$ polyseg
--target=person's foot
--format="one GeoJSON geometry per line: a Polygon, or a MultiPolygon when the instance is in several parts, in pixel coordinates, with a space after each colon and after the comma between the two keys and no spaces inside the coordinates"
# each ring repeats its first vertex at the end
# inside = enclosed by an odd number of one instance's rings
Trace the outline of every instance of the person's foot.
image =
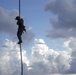
{"type": "Polygon", "coordinates": [[[21,44],[22,42],[23,41],[19,41],[18,44],[21,44]]]}

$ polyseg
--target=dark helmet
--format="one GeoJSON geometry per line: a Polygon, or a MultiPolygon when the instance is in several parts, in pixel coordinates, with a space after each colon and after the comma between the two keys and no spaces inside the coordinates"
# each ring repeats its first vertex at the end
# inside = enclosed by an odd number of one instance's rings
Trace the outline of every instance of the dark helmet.
{"type": "Polygon", "coordinates": [[[20,18],[18,15],[15,19],[15,20],[19,20],[20,18]]]}

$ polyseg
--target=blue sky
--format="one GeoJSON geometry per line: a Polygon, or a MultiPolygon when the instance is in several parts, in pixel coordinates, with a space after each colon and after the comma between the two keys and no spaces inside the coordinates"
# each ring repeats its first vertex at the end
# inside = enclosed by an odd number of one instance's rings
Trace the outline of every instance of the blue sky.
{"type": "MultiPolygon", "coordinates": [[[[58,73],[58,75],[68,74],[71,73],[75,74],[76,72],[76,32],[76,0],[21,0],[21,17],[23,17],[23,18],[25,22],[24,22],[27,28],[27,33],[23,34],[22,39],[23,37],[23,44],[22,42],[23,51],[23,55],[24,69],[25,75],[35,75],[37,74],[42,75],[47,74],[47,75],[51,74],[55,74],[58,73]],[[27,66],[28,65],[30,66],[27,66]]],[[[0,75],[14,75],[15,72],[15,75],[19,75],[18,73],[20,73],[19,68],[20,66],[19,47],[17,44],[18,41],[16,33],[18,28],[16,24],[15,18],[18,14],[18,0],[0,0],[0,38],[0,57],[1,61],[0,66],[0,75]],[[7,67],[5,68],[2,67],[7,67]],[[16,70],[14,70],[15,68],[16,70]],[[17,72],[15,71],[17,70],[17,72]],[[15,63],[16,62],[18,63],[15,63]]]]}
{"type": "MultiPolygon", "coordinates": [[[[55,39],[51,39],[50,37],[50,39],[45,35],[49,35],[47,34],[48,33],[46,32],[51,30],[53,25],[52,24],[50,21],[51,18],[57,18],[56,14],[51,13],[47,11],[46,10],[46,6],[48,1],[44,0],[21,0],[21,15],[24,19],[25,20],[25,24],[29,27],[32,28],[33,33],[34,31],[35,37],[34,38],[40,39],[41,38],[45,40],[45,42],[49,47],[50,48],[61,50],[62,50],[66,49],[61,45],[63,45],[63,41],[62,37],[57,38],[55,39]],[[60,38],[62,39],[59,39],[60,38]]],[[[16,9],[17,11],[19,7],[18,6],[18,0],[14,1],[16,0],[13,0],[9,1],[11,0],[4,1],[6,0],[2,0],[1,2],[0,0],[0,6],[6,9],[12,11],[10,10],[16,9]]],[[[2,39],[0,40],[4,40],[4,38],[10,38],[8,37],[9,35],[8,34],[4,35],[6,34],[3,35],[2,33],[2,39]]],[[[33,44],[34,40],[33,39],[33,41],[29,46],[30,46],[29,49],[29,51],[31,47],[34,43],[33,44]]],[[[51,34],[53,33],[50,33],[51,37],[53,36],[51,34]]],[[[61,35],[64,35],[65,38],[66,33],[65,35],[63,34],[61,35]]],[[[28,46],[26,46],[26,47],[28,50],[28,46]]],[[[58,35],[62,34],[60,33],[61,34],[56,34],[58,35]]],[[[25,35],[27,36],[26,33],[25,35]]]]}
{"type": "MultiPolygon", "coordinates": [[[[43,32],[44,34],[49,25],[48,18],[49,20],[48,15],[47,13],[46,15],[46,12],[44,10],[45,1],[41,0],[40,1],[34,0],[22,0],[21,3],[21,14],[24,18],[27,24],[28,25],[33,28],[33,30],[36,34],[40,34],[40,37],[42,33],[43,36],[44,35],[43,32]],[[46,29],[45,30],[45,28],[46,28],[46,29]],[[41,33],[40,33],[40,32],[41,32],[41,33]]],[[[4,0],[5,1],[1,1],[0,3],[0,7],[1,6],[5,8],[10,10],[14,9],[18,9],[18,1],[17,0],[15,1],[10,1],[8,0],[8,2],[4,0]]]]}
{"type": "MultiPolygon", "coordinates": [[[[50,27],[51,29],[51,24],[49,19],[51,18],[49,17],[53,15],[49,15],[49,13],[45,11],[45,6],[47,1],[45,0],[21,0],[21,14],[25,21],[27,26],[31,27],[33,32],[35,33],[35,38],[39,38],[37,39],[41,38],[44,39],[48,46],[54,48],[58,46],[56,46],[57,44],[55,46],[55,42],[54,45],[52,41],[51,41],[45,36],[47,31],[49,28],[50,27]]],[[[9,10],[16,9],[18,10],[18,0],[14,1],[16,0],[10,0],[12,1],[8,0],[8,1],[3,0],[1,1],[0,2],[0,6],[4,8],[9,10]]],[[[8,36],[7,37],[8,39],[8,36]]]]}

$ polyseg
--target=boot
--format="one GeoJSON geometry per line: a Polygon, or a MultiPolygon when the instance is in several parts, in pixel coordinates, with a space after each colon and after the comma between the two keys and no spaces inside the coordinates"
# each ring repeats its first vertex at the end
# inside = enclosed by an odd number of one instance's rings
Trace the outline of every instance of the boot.
{"type": "Polygon", "coordinates": [[[21,44],[22,42],[23,41],[19,41],[18,44],[21,44]]]}

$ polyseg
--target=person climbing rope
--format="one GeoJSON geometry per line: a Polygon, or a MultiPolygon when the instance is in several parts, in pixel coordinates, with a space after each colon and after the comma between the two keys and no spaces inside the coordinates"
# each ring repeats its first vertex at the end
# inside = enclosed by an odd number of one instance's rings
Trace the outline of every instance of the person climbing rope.
{"type": "Polygon", "coordinates": [[[17,20],[18,29],[17,34],[18,40],[19,40],[18,44],[21,44],[22,43],[22,39],[21,36],[24,30],[26,33],[25,25],[24,27],[24,22],[23,18],[21,18],[18,16],[14,19],[17,20]]]}

